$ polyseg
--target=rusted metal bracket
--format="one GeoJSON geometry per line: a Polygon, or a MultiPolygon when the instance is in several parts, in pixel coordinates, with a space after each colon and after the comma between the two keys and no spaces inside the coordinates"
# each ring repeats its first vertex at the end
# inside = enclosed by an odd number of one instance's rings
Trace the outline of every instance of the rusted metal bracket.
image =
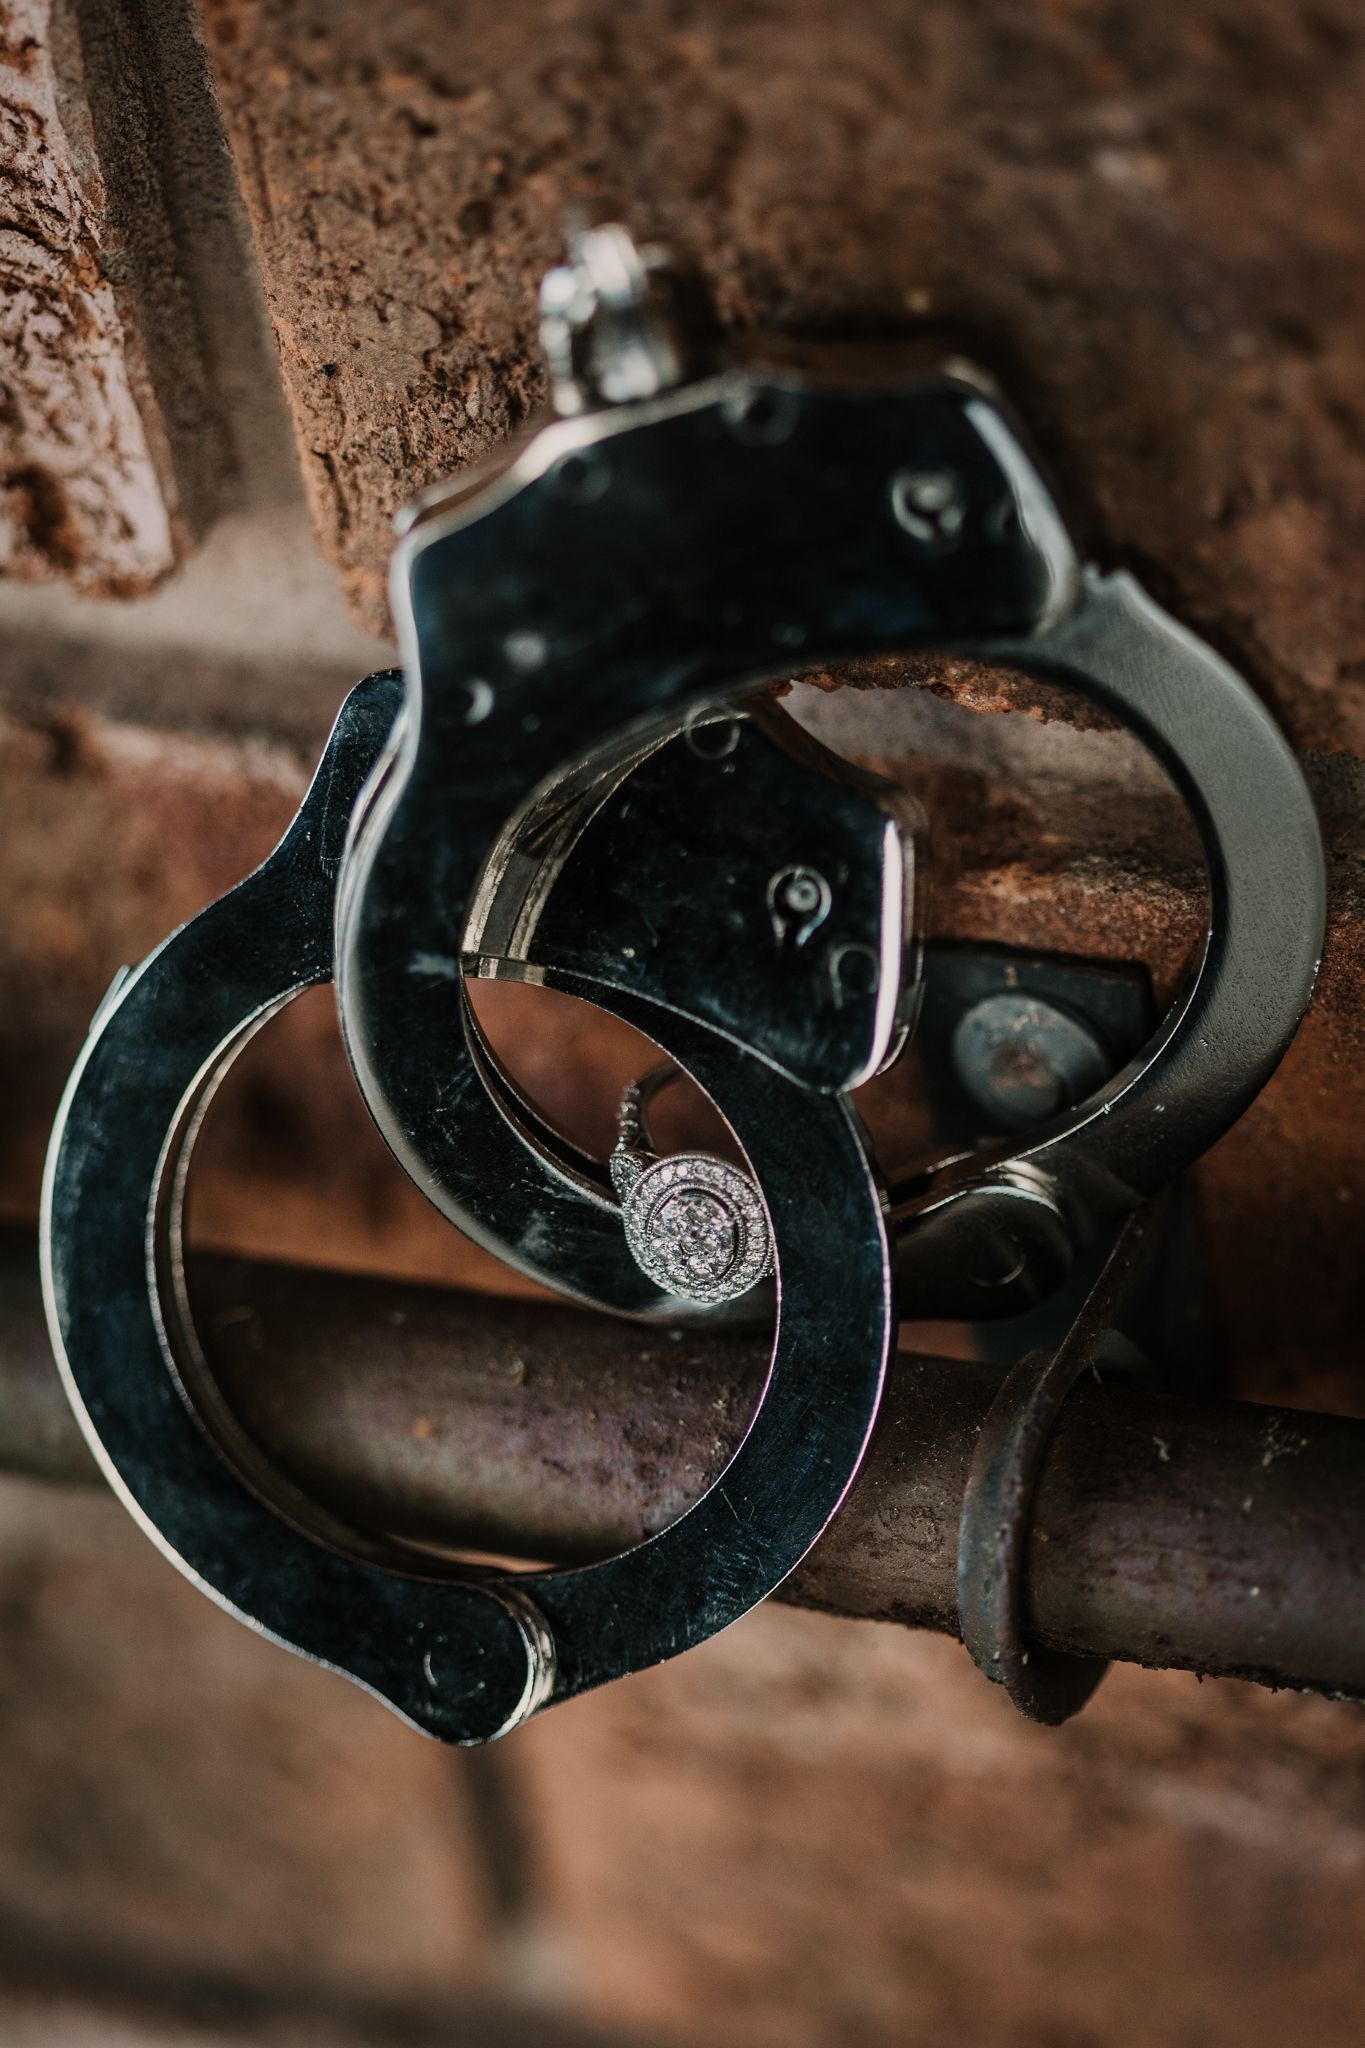
{"type": "MultiPolygon", "coordinates": [[[[502,1555],[568,1562],[609,1554],[669,1522],[714,1480],[744,1427],[767,1361],[767,1344],[747,1337],[642,1329],[557,1306],[215,1258],[195,1262],[193,1288],[223,1390],[266,1453],[342,1517],[421,1550],[459,1544],[502,1555]]],[[[1027,1544],[1024,1618],[1029,1640],[1051,1651],[1245,1678],[1266,1685],[1365,1698],[1365,1607],[1359,1592],[1365,1546],[1365,1422],[1251,1405],[1192,1400],[1084,1379],[1067,1400],[1037,1477],[1027,1544]]],[[[846,1507],[777,1597],[831,1612],[958,1633],[958,1530],[967,1478],[1001,1375],[991,1364],[900,1353],[872,1451],[846,1507]]],[[[0,1466],[69,1481],[97,1476],[65,1404],[47,1346],[31,1236],[0,1233],[0,1466]]]]}

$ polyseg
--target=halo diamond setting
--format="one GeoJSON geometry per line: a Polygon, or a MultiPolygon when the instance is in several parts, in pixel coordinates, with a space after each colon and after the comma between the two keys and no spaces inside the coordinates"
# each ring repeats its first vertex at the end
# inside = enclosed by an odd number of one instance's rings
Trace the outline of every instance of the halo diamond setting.
{"type": "Polygon", "coordinates": [[[664,1291],[702,1305],[717,1305],[742,1295],[773,1270],[772,1242],[765,1206],[752,1180],[739,1168],[711,1155],[682,1153],[655,1160],[640,1171],[623,1195],[622,1216],[628,1245],[639,1267],[664,1291]]]}

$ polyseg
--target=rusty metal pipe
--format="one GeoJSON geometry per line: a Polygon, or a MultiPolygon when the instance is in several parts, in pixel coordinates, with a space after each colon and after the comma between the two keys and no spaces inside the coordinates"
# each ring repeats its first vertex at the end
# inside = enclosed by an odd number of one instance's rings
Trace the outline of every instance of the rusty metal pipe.
{"type": "MultiPolygon", "coordinates": [[[[350,1521],[412,1543],[567,1562],[608,1554],[667,1524],[712,1481],[741,1434],[766,1364],[766,1346],[744,1338],[648,1330],[553,1306],[213,1257],[195,1265],[197,1311],[220,1379],[243,1421],[283,1468],[350,1521]]],[[[1365,1422],[1238,1404],[1189,1401],[1087,1384],[1069,1402],[1040,1478],[1028,1567],[1032,1629],[1056,1648],[1330,1693],[1365,1694],[1365,1422]]],[[[962,1491],[975,1439],[999,1375],[984,1365],[902,1353],[870,1460],[842,1514],[778,1597],[807,1606],[956,1633],[955,1562],[962,1491]]],[[[64,1479],[93,1474],[47,1354],[31,1241],[8,1237],[0,1251],[0,1464],[64,1479]]]]}

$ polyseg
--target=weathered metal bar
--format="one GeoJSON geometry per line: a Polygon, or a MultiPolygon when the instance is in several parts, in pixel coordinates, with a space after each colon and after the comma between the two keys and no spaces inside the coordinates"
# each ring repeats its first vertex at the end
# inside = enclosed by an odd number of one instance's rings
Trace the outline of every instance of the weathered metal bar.
{"type": "MultiPolygon", "coordinates": [[[[609,1553],[667,1524],[712,1481],[742,1431],[766,1363],[766,1346],[749,1338],[645,1329],[554,1306],[215,1258],[196,1263],[195,1300],[219,1377],[246,1426],[305,1487],[355,1523],[415,1543],[570,1562],[609,1553]]],[[[1327,1692],[1365,1693],[1365,1422],[1247,1405],[1191,1401],[1090,1384],[1070,1400],[1039,1481],[1028,1572],[1033,1627],[1042,1642],[1063,1649],[1327,1692]]],[[[826,1537],[781,1591],[797,1604],[954,1632],[957,1526],[967,1465],[998,1374],[982,1364],[903,1354],[864,1474],[826,1537]]],[[[0,1464],[61,1478],[92,1473],[46,1351],[31,1241],[9,1236],[0,1248],[0,1464]]]]}

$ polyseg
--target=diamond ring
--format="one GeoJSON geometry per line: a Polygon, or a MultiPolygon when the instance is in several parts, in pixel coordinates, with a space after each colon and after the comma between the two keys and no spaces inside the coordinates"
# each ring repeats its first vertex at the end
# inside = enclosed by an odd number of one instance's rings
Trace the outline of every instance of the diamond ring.
{"type": "Polygon", "coordinates": [[[771,1228],[764,1203],[755,1182],[740,1168],[714,1155],[686,1152],[660,1157],[650,1142],[647,1117],[652,1098],[681,1076],[678,1067],[666,1061],[627,1086],[618,1113],[616,1145],[609,1162],[612,1182],[620,1201],[627,1244],[637,1264],[663,1291],[700,1305],[717,1305],[739,1297],[774,1270],[771,1228]]]}

